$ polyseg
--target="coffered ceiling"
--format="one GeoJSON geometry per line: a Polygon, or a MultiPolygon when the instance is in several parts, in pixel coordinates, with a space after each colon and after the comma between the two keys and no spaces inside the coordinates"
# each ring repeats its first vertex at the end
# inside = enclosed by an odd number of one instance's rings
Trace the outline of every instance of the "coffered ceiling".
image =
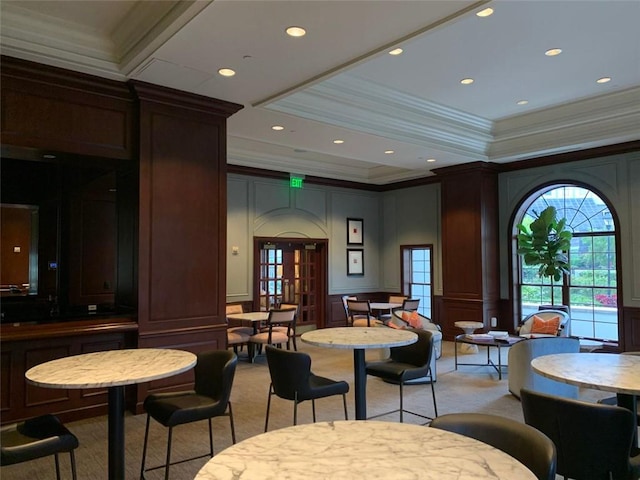
{"type": "Polygon", "coordinates": [[[238,165],[374,184],[383,184],[432,175],[430,169],[476,161],[501,163],[640,139],[640,1],[636,0],[506,0],[502,1],[414,0],[268,0],[132,1],[2,0],[1,5],[1,54],[119,80],[136,79],[245,105],[228,122],[228,163],[238,165]],[[291,25],[305,28],[306,36],[294,38],[284,32],[291,25]],[[494,14],[481,18],[475,13],[491,7],[494,14]],[[227,78],[217,72],[224,67],[237,73],[227,78]],[[544,55],[549,49],[561,49],[559,56],[544,55]],[[398,47],[404,51],[399,56],[388,53],[398,47]],[[460,84],[464,78],[474,79],[470,85],[460,84]]]}

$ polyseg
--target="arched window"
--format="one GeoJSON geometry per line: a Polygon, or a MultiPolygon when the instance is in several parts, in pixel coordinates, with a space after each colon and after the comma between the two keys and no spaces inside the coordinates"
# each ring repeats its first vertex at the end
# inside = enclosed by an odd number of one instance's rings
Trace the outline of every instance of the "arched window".
{"type": "MultiPolygon", "coordinates": [[[[513,230],[515,236],[517,223],[529,224],[540,212],[550,205],[556,207],[558,219],[565,218],[573,234],[569,256],[571,275],[564,277],[561,284],[553,284],[553,296],[555,303],[569,306],[571,314],[570,335],[584,338],[618,341],[618,322],[616,242],[614,218],[608,206],[600,196],[585,187],[570,185],[554,185],[537,192],[526,199],[514,220],[513,230]]],[[[537,310],[540,305],[551,304],[551,284],[548,278],[541,279],[538,275],[538,266],[525,266],[520,255],[517,259],[516,293],[521,318],[537,310]]]]}

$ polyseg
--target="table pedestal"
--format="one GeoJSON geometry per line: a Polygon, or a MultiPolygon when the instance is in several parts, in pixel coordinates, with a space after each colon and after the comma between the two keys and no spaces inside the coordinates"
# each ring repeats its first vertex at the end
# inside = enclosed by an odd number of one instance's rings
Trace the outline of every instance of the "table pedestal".
{"type": "MultiPolygon", "coordinates": [[[[484,327],[484,324],[480,322],[468,321],[459,321],[454,323],[455,326],[463,330],[465,334],[472,334],[476,330],[484,327]]],[[[474,354],[479,352],[477,345],[461,343],[458,343],[458,353],[463,354],[474,354]]]]}
{"type": "Polygon", "coordinates": [[[365,355],[364,349],[354,349],[354,388],[355,404],[356,420],[367,420],[366,405],[366,378],[365,355]]]}
{"type": "Polygon", "coordinates": [[[114,386],[108,388],[108,479],[125,479],[124,447],[124,407],[125,401],[124,386],[114,386]]]}

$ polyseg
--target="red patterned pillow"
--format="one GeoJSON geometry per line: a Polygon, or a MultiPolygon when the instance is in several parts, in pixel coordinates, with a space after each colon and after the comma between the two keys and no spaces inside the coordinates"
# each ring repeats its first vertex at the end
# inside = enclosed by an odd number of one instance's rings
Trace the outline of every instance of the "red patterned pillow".
{"type": "Polygon", "coordinates": [[[422,321],[417,311],[408,312],[403,310],[402,316],[402,320],[409,324],[412,327],[416,329],[423,329],[422,321]]]}
{"type": "Polygon", "coordinates": [[[534,314],[533,319],[533,324],[530,333],[535,334],[544,334],[557,335],[559,329],[560,323],[560,317],[558,316],[552,317],[546,320],[534,314]]]}

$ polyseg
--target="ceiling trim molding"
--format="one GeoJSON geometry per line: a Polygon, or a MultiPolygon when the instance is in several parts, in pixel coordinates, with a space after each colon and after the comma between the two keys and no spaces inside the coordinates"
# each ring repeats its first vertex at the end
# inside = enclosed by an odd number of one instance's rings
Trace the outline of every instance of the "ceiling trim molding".
{"type": "Polygon", "coordinates": [[[394,139],[465,156],[475,160],[486,160],[486,151],[492,138],[491,132],[492,122],[424,99],[396,91],[355,77],[342,76],[315,85],[265,106],[265,108],[366,133],[394,139]]]}
{"type": "Polygon", "coordinates": [[[494,127],[495,138],[489,150],[489,157],[493,160],[513,160],[621,143],[640,139],[640,87],[629,89],[550,108],[498,121],[494,127]]]}

